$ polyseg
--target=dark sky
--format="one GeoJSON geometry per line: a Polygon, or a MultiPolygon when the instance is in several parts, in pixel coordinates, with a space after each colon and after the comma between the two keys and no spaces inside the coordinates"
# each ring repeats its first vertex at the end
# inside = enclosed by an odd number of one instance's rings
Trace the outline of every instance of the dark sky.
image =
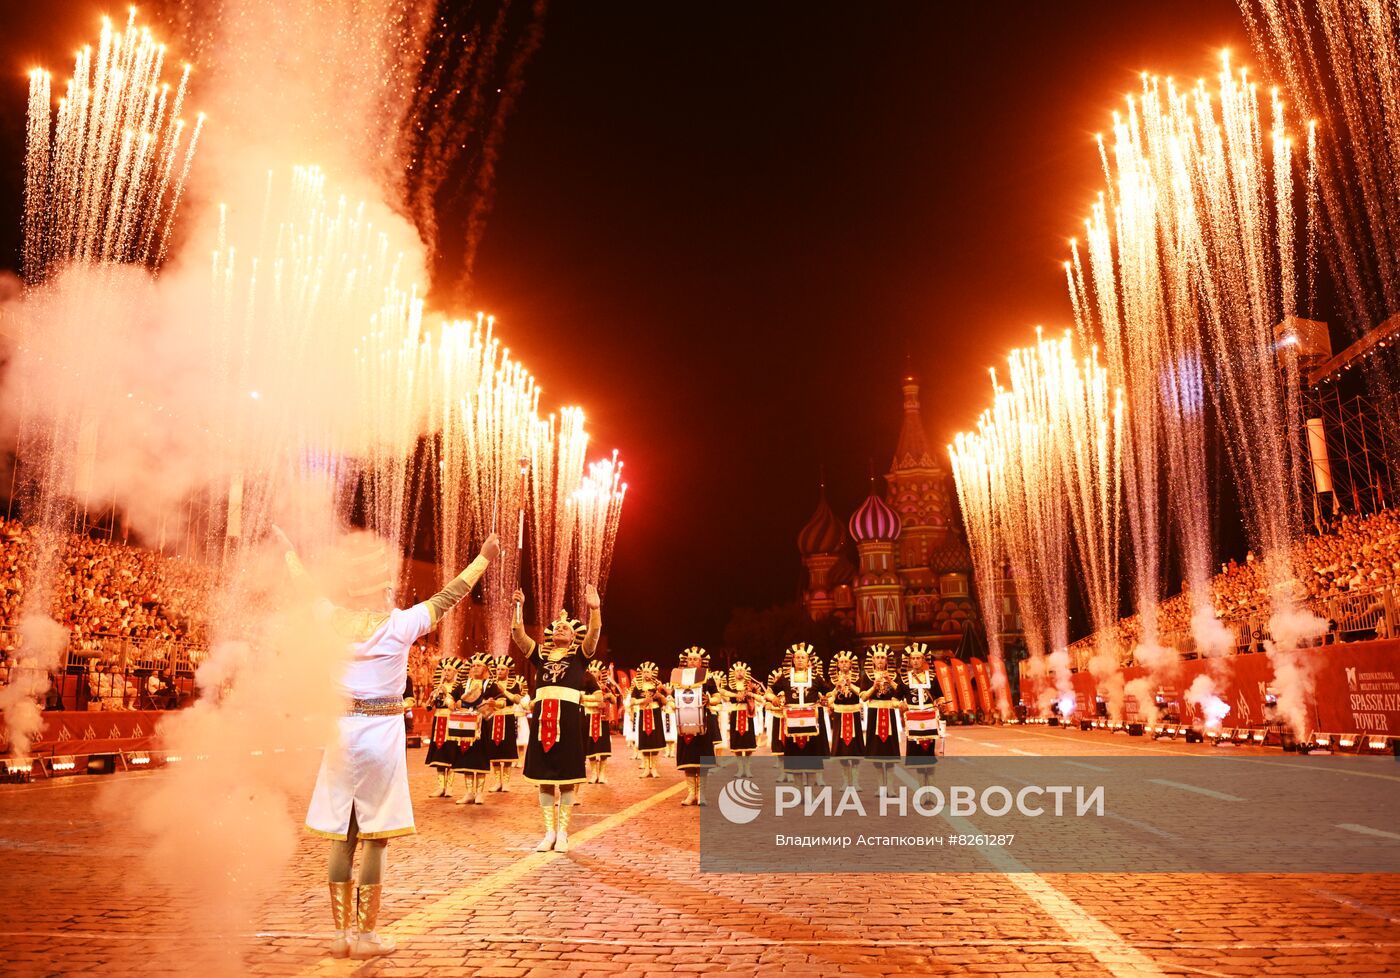
{"type": "MultiPolygon", "coordinates": [[[[631,486],[605,609],[614,652],[622,662],[666,657],[691,642],[716,647],[732,607],[765,607],[794,597],[800,578],[794,537],[816,503],[819,466],[825,465],[832,504],[844,518],[866,493],[868,462],[887,470],[900,419],[899,380],[907,354],[921,377],[932,445],[971,424],[988,397],[986,370],[1041,323],[1062,329],[1070,316],[1060,263],[1102,180],[1092,138],[1144,68],[1189,79],[1214,71],[1222,45],[1249,54],[1234,0],[1003,2],[556,2],[504,143],[495,204],[476,269],[476,301],[497,315],[511,347],[541,380],[547,401],[584,404],[599,452],[621,448],[631,486]]],[[[14,267],[26,69],[36,61],[62,67],[97,6],[87,2],[47,6],[33,23],[8,10],[0,53],[12,82],[0,103],[0,266],[14,267]]]]}

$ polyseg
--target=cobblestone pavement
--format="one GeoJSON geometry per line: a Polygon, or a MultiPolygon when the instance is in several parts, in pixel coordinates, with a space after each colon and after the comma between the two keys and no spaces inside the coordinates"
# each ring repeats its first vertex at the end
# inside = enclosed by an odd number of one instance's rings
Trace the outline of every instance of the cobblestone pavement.
{"type": "MultiPolygon", "coordinates": [[[[191,891],[178,882],[154,884],[140,871],[144,842],[112,801],[150,790],[167,771],[0,787],[0,975],[193,974],[437,976],[524,976],[641,974],[814,975],[1020,974],[1054,976],[1400,975],[1400,876],[1008,874],[841,875],[717,875],[698,872],[696,809],[679,807],[682,788],[668,760],[661,780],[639,780],[619,739],[606,786],[585,786],[569,854],[531,852],[542,830],[533,788],[516,779],[508,794],[490,794],[482,807],[425,799],[432,780],[417,751],[409,752],[419,834],[391,842],[382,929],[400,942],[397,954],[371,963],[339,961],[323,956],[329,921],[324,881],[325,841],[301,835],[282,879],[247,891],[259,895],[246,928],[193,924],[191,891]]],[[[1210,754],[1210,747],[1039,727],[953,728],[952,753],[1021,755],[1210,754]]],[[[314,759],[289,755],[276,763],[304,767],[307,790],[314,779],[314,759]]],[[[291,800],[298,818],[305,796],[291,800]]]]}

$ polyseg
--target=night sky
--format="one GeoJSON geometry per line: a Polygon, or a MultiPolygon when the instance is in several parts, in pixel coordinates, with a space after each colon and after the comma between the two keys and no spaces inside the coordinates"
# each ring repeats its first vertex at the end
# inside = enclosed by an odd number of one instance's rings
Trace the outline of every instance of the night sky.
{"type": "MultiPolygon", "coordinates": [[[[546,404],[582,403],[589,414],[596,454],[621,449],[630,486],[605,612],[614,655],[623,663],[668,658],[686,644],[717,646],[733,607],[764,608],[796,597],[801,578],[794,538],[816,503],[821,466],[833,506],[844,519],[868,491],[867,469],[888,470],[901,415],[898,383],[907,359],[923,380],[930,441],[940,452],[954,431],[970,426],[988,398],[987,368],[1031,337],[1034,323],[1060,330],[1070,315],[1060,263],[1102,180],[1093,139],[1144,69],[1191,79],[1214,71],[1221,46],[1253,62],[1234,0],[1006,2],[674,3],[554,2],[502,149],[495,202],[476,266],[474,303],[496,314],[508,343],[542,382],[546,404]]],[[[17,266],[26,70],[37,62],[62,70],[101,12],[124,12],[87,2],[53,2],[31,20],[8,3],[0,55],[11,83],[0,90],[0,268],[17,266]]]]}

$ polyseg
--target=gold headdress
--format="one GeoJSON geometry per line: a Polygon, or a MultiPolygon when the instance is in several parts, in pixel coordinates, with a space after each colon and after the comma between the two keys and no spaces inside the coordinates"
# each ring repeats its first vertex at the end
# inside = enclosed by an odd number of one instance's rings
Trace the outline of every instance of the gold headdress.
{"type": "Polygon", "coordinates": [[[649,661],[645,661],[638,666],[636,675],[638,680],[645,680],[654,684],[658,678],[658,669],[656,663],[649,661]]]}
{"type": "Polygon", "coordinates": [[[495,657],[494,662],[494,669],[498,670],[504,668],[513,673],[514,669],[513,657],[508,654],[503,654],[495,657]]]}
{"type": "Polygon", "coordinates": [[[784,653],[781,671],[786,672],[793,668],[793,661],[795,653],[806,652],[809,658],[809,666],[814,675],[819,676],[823,675],[822,664],[813,647],[804,642],[798,642],[790,646],[784,653]]]}
{"type": "Polygon", "coordinates": [[[442,656],[434,668],[432,676],[432,683],[435,688],[445,685],[451,685],[457,682],[458,678],[465,670],[465,664],[461,658],[454,656],[442,656]]]}
{"type": "Polygon", "coordinates": [[[706,649],[696,646],[691,646],[679,652],[679,665],[685,668],[689,654],[696,653],[700,653],[702,666],[708,669],[710,662],[710,656],[706,649]]]}
{"type": "Polygon", "coordinates": [[[471,656],[467,661],[468,667],[482,666],[486,668],[489,674],[494,664],[493,657],[487,653],[479,652],[471,656]]]}
{"type": "Polygon", "coordinates": [[[833,656],[831,662],[831,672],[833,676],[844,670],[856,677],[860,674],[860,664],[858,656],[850,651],[843,650],[833,656]]]}
{"type": "Polygon", "coordinates": [[[870,679],[875,679],[873,661],[875,656],[883,654],[886,658],[885,672],[893,674],[899,671],[899,656],[888,644],[879,643],[870,646],[867,650],[864,667],[865,675],[870,679]]]}
{"type": "Polygon", "coordinates": [[[570,652],[579,649],[587,633],[587,626],[583,623],[570,617],[566,609],[561,609],[558,616],[549,626],[545,637],[552,643],[554,630],[560,625],[567,626],[573,633],[572,642],[568,648],[570,652]]]}

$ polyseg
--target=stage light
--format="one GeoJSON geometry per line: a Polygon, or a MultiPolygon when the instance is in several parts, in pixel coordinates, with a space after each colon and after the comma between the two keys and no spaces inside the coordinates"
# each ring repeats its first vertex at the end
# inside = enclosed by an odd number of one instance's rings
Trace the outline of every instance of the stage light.
{"type": "Polygon", "coordinates": [[[144,767],[148,766],[152,763],[152,759],[147,753],[141,752],[135,753],[128,753],[125,758],[127,765],[133,767],[144,767]]]}
{"type": "Polygon", "coordinates": [[[1234,733],[1234,740],[1238,743],[1246,743],[1250,738],[1250,730],[1247,728],[1237,728],[1234,733]]]}
{"type": "Polygon", "coordinates": [[[1326,752],[1330,753],[1332,745],[1332,740],[1331,735],[1323,733],[1314,733],[1310,741],[1311,752],[1326,752]]]}
{"type": "Polygon", "coordinates": [[[54,775],[71,774],[75,772],[77,767],[75,757],[71,756],[50,758],[50,770],[54,775]]]}
{"type": "Polygon", "coordinates": [[[1347,734],[1343,734],[1338,736],[1338,750],[1350,750],[1357,746],[1358,739],[1355,735],[1347,734]]]}
{"type": "Polygon", "coordinates": [[[1258,729],[1252,732],[1252,741],[1256,744],[1262,744],[1265,742],[1267,735],[1267,730],[1263,729],[1258,729]]]}

